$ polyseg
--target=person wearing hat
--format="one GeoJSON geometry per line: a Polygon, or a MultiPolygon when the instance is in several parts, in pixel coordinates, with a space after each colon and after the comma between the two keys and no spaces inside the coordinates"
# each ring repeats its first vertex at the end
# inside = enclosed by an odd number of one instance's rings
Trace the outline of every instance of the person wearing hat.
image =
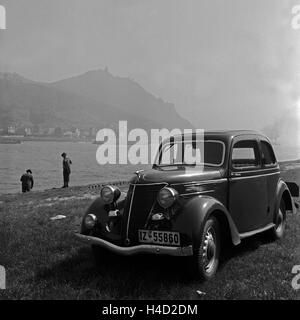
{"type": "Polygon", "coordinates": [[[69,179],[71,172],[71,167],[72,161],[68,158],[66,153],[64,151],[61,155],[63,158],[63,179],[64,183],[62,187],[63,188],[67,188],[69,183],[69,179]]]}
{"type": "Polygon", "coordinates": [[[26,173],[25,173],[21,176],[20,180],[22,183],[22,191],[23,193],[28,192],[33,188],[34,182],[32,172],[29,168],[27,171],[26,169],[26,173]]]}

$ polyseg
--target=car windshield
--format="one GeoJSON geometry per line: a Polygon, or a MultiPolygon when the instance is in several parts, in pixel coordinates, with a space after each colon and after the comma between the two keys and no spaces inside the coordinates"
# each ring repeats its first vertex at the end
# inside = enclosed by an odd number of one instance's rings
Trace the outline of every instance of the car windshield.
{"type": "Polygon", "coordinates": [[[216,166],[220,166],[223,164],[225,151],[225,146],[223,142],[218,140],[197,140],[185,141],[187,140],[173,141],[172,140],[165,143],[163,143],[161,147],[156,160],[155,165],[160,166],[168,166],[189,165],[194,166],[199,165],[216,166]]]}

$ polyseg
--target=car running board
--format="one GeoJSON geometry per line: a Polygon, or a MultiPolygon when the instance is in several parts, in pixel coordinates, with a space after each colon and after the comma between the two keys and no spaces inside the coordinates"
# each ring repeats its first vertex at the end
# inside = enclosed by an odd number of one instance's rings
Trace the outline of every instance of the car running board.
{"type": "Polygon", "coordinates": [[[266,227],[261,228],[251,231],[239,234],[240,238],[243,239],[254,235],[268,230],[274,227],[276,225],[273,223],[271,223],[265,226],[266,227]]]}

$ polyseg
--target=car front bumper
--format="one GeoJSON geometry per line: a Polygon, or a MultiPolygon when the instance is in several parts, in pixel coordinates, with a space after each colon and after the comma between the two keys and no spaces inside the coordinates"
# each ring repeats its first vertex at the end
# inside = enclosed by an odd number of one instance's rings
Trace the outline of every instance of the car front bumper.
{"type": "Polygon", "coordinates": [[[184,256],[189,256],[193,255],[192,245],[185,247],[180,247],[162,246],[150,244],[143,244],[134,246],[124,247],[118,246],[100,238],[79,234],[81,233],[75,233],[75,236],[82,241],[89,244],[94,245],[98,245],[106,249],[122,255],[132,255],[140,253],[161,254],[161,255],[184,256]]]}

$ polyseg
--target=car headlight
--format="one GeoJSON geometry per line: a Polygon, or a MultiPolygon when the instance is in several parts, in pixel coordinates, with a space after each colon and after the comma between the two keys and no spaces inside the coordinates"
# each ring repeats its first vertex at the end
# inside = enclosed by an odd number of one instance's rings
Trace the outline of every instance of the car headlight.
{"type": "Polygon", "coordinates": [[[120,197],[121,193],[120,189],[116,187],[108,185],[102,188],[100,194],[102,199],[105,203],[109,204],[115,201],[120,197]]]}
{"type": "Polygon", "coordinates": [[[178,194],[176,190],[172,188],[166,187],[165,187],[161,189],[158,194],[157,199],[161,207],[166,208],[170,207],[174,203],[176,199],[178,194]]]}
{"type": "Polygon", "coordinates": [[[97,221],[97,219],[95,215],[93,214],[90,214],[86,215],[86,216],[84,220],[84,224],[86,228],[91,229],[94,227],[97,221]]]}

